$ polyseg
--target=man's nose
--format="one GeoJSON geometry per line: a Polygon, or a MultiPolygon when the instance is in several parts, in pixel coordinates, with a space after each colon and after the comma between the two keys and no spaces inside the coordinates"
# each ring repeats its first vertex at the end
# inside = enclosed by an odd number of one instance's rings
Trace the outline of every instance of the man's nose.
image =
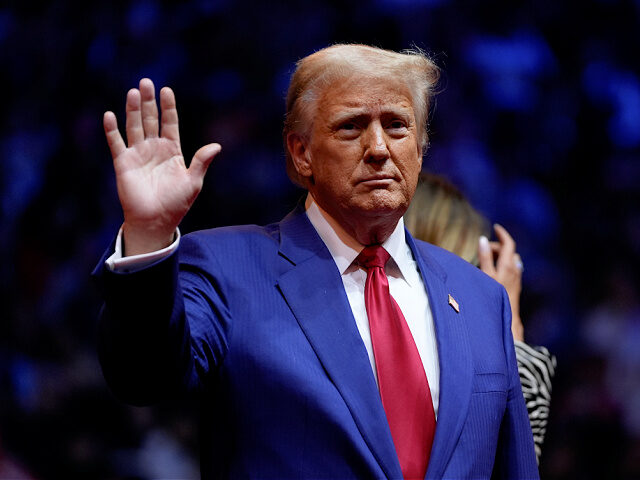
{"type": "Polygon", "coordinates": [[[368,127],[364,138],[366,150],[364,156],[365,160],[375,162],[379,162],[384,161],[390,157],[390,153],[388,148],[386,135],[382,125],[378,122],[371,122],[368,127]]]}

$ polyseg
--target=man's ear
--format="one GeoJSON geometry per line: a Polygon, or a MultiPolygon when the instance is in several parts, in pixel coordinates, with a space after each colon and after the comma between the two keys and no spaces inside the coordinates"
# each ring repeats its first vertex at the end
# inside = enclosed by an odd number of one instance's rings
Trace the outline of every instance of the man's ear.
{"type": "Polygon", "coordinates": [[[308,180],[312,177],[313,172],[312,169],[310,153],[308,149],[308,140],[298,134],[290,131],[287,135],[287,147],[295,168],[298,174],[308,180]]]}

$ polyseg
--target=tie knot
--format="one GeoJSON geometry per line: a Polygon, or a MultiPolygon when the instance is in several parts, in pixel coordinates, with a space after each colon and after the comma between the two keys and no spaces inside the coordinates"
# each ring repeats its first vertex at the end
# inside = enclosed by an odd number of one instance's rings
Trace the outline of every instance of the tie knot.
{"type": "Polygon", "coordinates": [[[379,267],[384,268],[391,255],[380,245],[372,245],[364,248],[360,253],[356,259],[359,265],[364,266],[367,270],[374,267],[379,267]]]}

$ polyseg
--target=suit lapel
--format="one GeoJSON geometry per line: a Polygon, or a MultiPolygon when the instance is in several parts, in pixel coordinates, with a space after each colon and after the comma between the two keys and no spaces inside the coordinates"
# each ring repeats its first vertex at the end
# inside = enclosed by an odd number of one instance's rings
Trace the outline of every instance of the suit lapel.
{"type": "Polygon", "coordinates": [[[356,326],[339,272],[329,252],[302,210],[299,208],[281,222],[281,237],[280,254],[293,266],[279,278],[278,285],[288,304],[330,378],[342,396],[351,413],[362,436],[388,478],[401,478],[402,475],[385,415],[365,348],[356,326]]]}
{"type": "Polygon", "coordinates": [[[446,284],[446,272],[432,259],[419,253],[411,236],[406,232],[407,241],[417,262],[426,288],[435,325],[440,371],[439,410],[434,441],[426,478],[441,478],[458,440],[466,417],[472,389],[473,373],[473,366],[465,322],[465,307],[462,292],[451,291],[446,284]],[[459,314],[449,303],[449,293],[459,302],[459,314]]]}

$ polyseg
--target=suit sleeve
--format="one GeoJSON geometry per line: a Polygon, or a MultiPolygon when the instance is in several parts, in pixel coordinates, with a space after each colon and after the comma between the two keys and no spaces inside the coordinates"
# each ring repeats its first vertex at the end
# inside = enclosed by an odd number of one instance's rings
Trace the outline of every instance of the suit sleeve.
{"type": "Polygon", "coordinates": [[[509,386],[506,410],[501,425],[493,475],[491,479],[516,480],[535,480],[539,478],[532,434],[518,372],[513,339],[511,331],[511,310],[507,295],[503,288],[502,292],[503,316],[503,334],[509,377],[509,386]]]}
{"type": "MultiPolygon", "coordinates": [[[[104,376],[112,392],[122,401],[135,405],[149,405],[188,390],[203,389],[209,371],[222,361],[226,346],[225,340],[226,330],[218,326],[227,324],[228,314],[220,286],[197,262],[179,263],[177,251],[168,257],[134,273],[111,272],[104,264],[105,255],[94,272],[105,301],[98,326],[98,353],[104,376]]],[[[193,242],[187,242],[189,251],[201,251],[196,257],[202,258],[207,255],[193,242]]]]}

